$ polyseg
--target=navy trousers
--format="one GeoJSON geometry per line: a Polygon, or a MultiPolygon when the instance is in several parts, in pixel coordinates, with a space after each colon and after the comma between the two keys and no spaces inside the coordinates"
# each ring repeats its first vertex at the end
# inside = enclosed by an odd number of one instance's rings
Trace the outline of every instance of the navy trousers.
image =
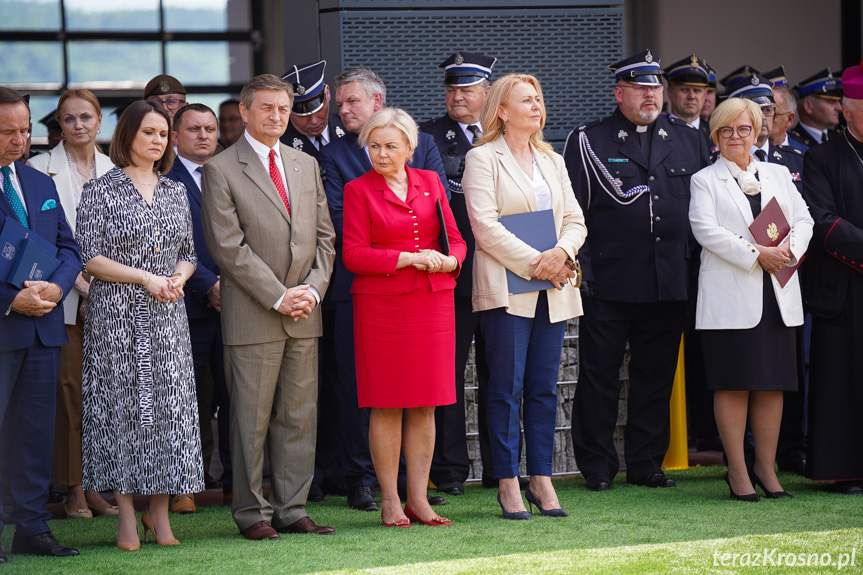
{"type": "Polygon", "coordinates": [[[504,307],[481,312],[481,328],[484,335],[489,369],[488,402],[487,412],[495,478],[510,478],[519,476],[519,408],[523,399],[524,432],[528,475],[552,475],[557,402],[557,384],[566,322],[550,323],[546,292],[542,291],[539,295],[534,318],[525,318],[508,314],[504,307]]]}
{"type": "MultiPolygon", "coordinates": [[[[7,484],[0,492],[8,490],[14,504],[12,517],[17,525],[16,533],[25,538],[49,531],[47,521],[52,515],[45,509],[51,475],[57,383],[59,372],[60,347],[44,347],[37,337],[29,347],[0,353],[0,427],[11,434],[4,443],[7,450],[1,460],[9,465],[4,476],[7,484]]],[[[0,534],[4,527],[0,521],[0,534]]],[[[3,505],[0,499],[0,513],[3,505]]]]}

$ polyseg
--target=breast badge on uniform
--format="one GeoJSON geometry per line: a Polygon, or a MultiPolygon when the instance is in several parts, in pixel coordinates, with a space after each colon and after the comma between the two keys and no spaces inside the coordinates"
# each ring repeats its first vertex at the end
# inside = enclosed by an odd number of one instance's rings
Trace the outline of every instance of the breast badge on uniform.
{"type": "Polygon", "coordinates": [[[774,151],[773,156],[777,161],[781,161],[782,160],[782,156],[778,151],[774,151]]]}
{"type": "Polygon", "coordinates": [[[454,131],[452,130],[448,130],[446,134],[446,138],[448,142],[449,141],[455,140],[456,135],[454,131]]]}
{"type": "Polygon", "coordinates": [[[334,131],[335,131],[336,136],[340,138],[345,136],[345,132],[344,131],[340,126],[336,126],[334,131]]]}
{"type": "Polygon", "coordinates": [[[297,150],[299,151],[303,151],[303,143],[301,139],[295,137],[292,142],[292,147],[297,150]]]}
{"type": "Polygon", "coordinates": [[[657,133],[664,141],[668,136],[668,133],[662,128],[660,128],[657,133]]]}
{"type": "Polygon", "coordinates": [[[628,133],[622,129],[618,132],[617,137],[620,139],[626,141],[624,140],[628,137],[628,133]]]}

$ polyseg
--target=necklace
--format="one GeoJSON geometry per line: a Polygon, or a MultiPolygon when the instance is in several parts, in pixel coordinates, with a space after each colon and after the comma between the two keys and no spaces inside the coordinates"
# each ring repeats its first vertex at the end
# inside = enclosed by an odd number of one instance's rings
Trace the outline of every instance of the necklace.
{"type": "Polygon", "coordinates": [[[67,149],[66,151],[67,161],[71,167],[72,177],[74,185],[73,189],[76,205],[78,205],[83,191],[84,184],[96,178],[95,157],[93,164],[85,163],[85,167],[86,179],[80,168],[80,164],[76,162],[67,149]]]}
{"type": "Polygon", "coordinates": [[[127,173],[126,174],[133,183],[138,186],[150,187],[154,187],[158,182],[158,176],[154,175],[154,180],[150,182],[141,182],[134,179],[127,173]]]}

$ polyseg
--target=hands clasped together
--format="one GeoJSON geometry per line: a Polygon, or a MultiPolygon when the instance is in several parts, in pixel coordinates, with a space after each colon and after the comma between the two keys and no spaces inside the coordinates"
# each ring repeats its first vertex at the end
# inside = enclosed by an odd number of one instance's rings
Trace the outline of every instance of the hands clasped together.
{"type": "Polygon", "coordinates": [[[314,294],[310,289],[310,284],[303,284],[292,288],[288,288],[278,310],[282,314],[291,316],[295,322],[301,319],[307,319],[317,304],[317,300],[314,294]]]}
{"type": "Polygon", "coordinates": [[[767,247],[755,244],[759,253],[757,261],[761,268],[771,274],[775,274],[787,265],[791,260],[792,255],[789,248],[789,239],[786,239],[780,246],[774,247],[767,247]]]}
{"type": "Polygon", "coordinates": [[[548,280],[559,290],[563,289],[567,280],[576,276],[576,272],[567,264],[569,257],[564,249],[557,246],[543,252],[528,264],[532,266],[536,266],[530,275],[541,280],[548,280]]]}
{"type": "Polygon", "coordinates": [[[165,303],[169,302],[176,303],[178,299],[184,295],[183,288],[187,279],[182,274],[178,274],[168,277],[154,275],[146,271],[142,272],[143,280],[143,286],[151,296],[161,303],[165,303]]]}
{"type": "Polygon", "coordinates": [[[409,264],[418,270],[423,270],[432,273],[449,273],[455,270],[458,265],[458,260],[453,256],[447,256],[435,250],[429,249],[424,249],[412,254],[412,258],[409,264]]]}
{"type": "Polygon", "coordinates": [[[11,305],[11,310],[23,315],[39,317],[45,315],[54,309],[59,303],[62,298],[62,289],[56,284],[43,281],[24,281],[24,288],[18,292],[11,305]]]}

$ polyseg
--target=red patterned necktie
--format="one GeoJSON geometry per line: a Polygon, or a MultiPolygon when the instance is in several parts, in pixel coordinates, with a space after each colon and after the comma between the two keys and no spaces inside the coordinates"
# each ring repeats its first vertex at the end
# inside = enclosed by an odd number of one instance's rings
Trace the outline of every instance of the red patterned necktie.
{"type": "Polygon", "coordinates": [[[271,149],[269,155],[269,170],[270,176],[290,216],[291,211],[285,187],[280,173],[276,164],[275,151],[271,149]]]}

